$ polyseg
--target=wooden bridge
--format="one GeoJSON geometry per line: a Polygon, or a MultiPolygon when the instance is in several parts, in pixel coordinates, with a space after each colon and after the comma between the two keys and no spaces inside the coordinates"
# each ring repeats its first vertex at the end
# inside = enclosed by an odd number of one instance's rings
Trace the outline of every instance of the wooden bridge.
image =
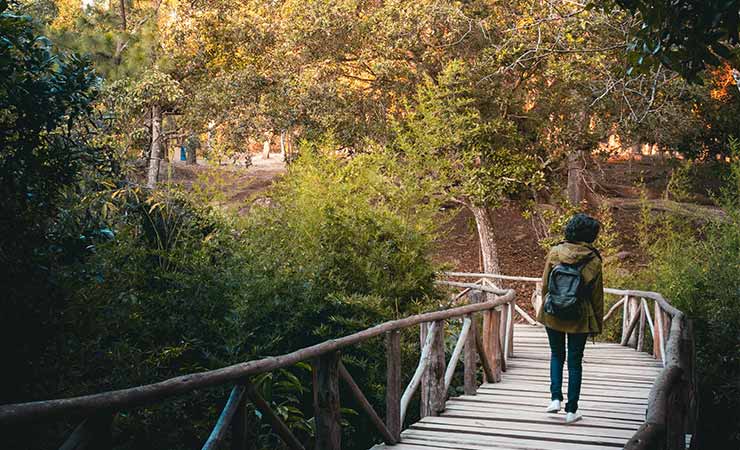
{"type": "Polygon", "coordinates": [[[223,448],[229,434],[231,450],[248,449],[246,422],[247,403],[251,403],[268,420],[289,449],[304,449],[304,444],[300,442],[249,381],[251,376],[311,360],[313,371],[315,434],[315,450],[341,450],[340,399],[340,380],[377,429],[380,443],[374,449],[418,450],[425,449],[481,449],[589,450],[619,448],[634,450],[683,450],[695,423],[694,376],[694,352],[690,321],[656,292],[605,289],[605,293],[618,298],[605,316],[605,322],[622,309],[621,343],[588,343],[585,351],[583,385],[579,409],[585,415],[582,421],[565,426],[563,414],[546,414],[544,410],[549,401],[549,349],[545,332],[518,304],[514,290],[497,288],[494,283],[507,280],[530,283],[534,289],[525,301],[540,302],[540,279],[485,274],[447,273],[448,278],[471,279],[475,282],[439,281],[449,286],[463,289],[450,300],[453,307],[380,324],[372,328],[286,354],[170,379],[149,385],[79,397],[0,406],[0,425],[45,421],[75,416],[83,418],[59,450],[112,449],[111,426],[116,414],[195,390],[230,383],[235,385],[203,449],[223,448]],[[340,349],[377,337],[385,337],[387,349],[387,375],[385,420],[376,412],[341,361],[340,349]],[[406,388],[402,390],[400,330],[420,326],[420,361],[406,388]],[[463,396],[448,398],[460,358],[462,362],[463,396]],[[412,399],[419,397],[421,419],[402,430],[412,399]],[[449,331],[457,338],[448,361],[446,357],[445,336],[449,331]],[[484,384],[478,385],[478,368],[483,372],[484,384]],[[651,346],[651,355],[642,351],[651,346]]]}

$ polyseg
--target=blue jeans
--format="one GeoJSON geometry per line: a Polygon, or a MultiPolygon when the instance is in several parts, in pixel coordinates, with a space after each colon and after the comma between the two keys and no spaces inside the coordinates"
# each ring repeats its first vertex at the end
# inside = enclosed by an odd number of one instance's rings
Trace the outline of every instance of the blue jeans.
{"type": "MultiPolygon", "coordinates": [[[[568,401],[565,407],[565,412],[577,412],[582,379],[582,360],[588,333],[567,333],[568,386],[568,401]]],[[[550,371],[551,384],[550,388],[552,400],[563,400],[562,387],[563,371],[566,355],[566,333],[546,328],[549,344],[551,350],[550,371]]]]}

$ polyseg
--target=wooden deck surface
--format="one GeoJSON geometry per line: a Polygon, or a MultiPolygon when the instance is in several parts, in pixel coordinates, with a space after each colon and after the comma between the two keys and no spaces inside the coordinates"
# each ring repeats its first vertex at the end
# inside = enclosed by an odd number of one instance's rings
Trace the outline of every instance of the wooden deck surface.
{"type": "MultiPolygon", "coordinates": [[[[645,353],[638,353],[633,349],[610,343],[587,343],[583,364],[584,371],[579,410],[585,418],[573,425],[564,425],[565,413],[549,414],[544,411],[550,401],[549,386],[549,348],[544,328],[517,324],[514,335],[514,356],[510,358],[501,383],[482,385],[475,396],[466,395],[449,399],[444,412],[439,417],[427,417],[411,425],[402,434],[402,443],[393,446],[379,445],[373,449],[413,450],[428,449],[458,449],[481,450],[485,449],[586,450],[621,448],[644,421],[648,395],[654,379],[661,369],[661,364],[645,353]]],[[[564,373],[563,392],[567,396],[567,364],[564,373]]]]}

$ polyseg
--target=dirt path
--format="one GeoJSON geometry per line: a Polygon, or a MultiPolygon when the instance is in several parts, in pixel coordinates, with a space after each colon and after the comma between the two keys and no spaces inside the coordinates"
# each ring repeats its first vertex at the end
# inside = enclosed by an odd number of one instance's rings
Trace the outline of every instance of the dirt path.
{"type": "Polygon", "coordinates": [[[237,208],[240,214],[245,214],[249,208],[249,204],[254,197],[261,192],[267,189],[272,183],[286,172],[287,168],[282,155],[278,154],[271,154],[269,159],[263,159],[261,154],[252,156],[252,165],[245,169],[241,169],[241,175],[231,181],[226,190],[230,194],[226,204],[237,208]]]}
{"type": "Polygon", "coordinates": [[[252,164],[248,167],[232,165],[226,165],[215,167],[205,164],[200,164],[193,166],[180,163],[175,164],[175,181],[188,188],[199,189],[207,189],[213,192],[213,197],[215,201],[227,207],[237,210],[240,214],[244,214],[248,211],[251,200],[261,192],[265,191],[272,183],[286,172],[287,168],[282,156],[278,154],[271,154],[269,159],[264,159],[260,153],[252,157],[252,164]]]}

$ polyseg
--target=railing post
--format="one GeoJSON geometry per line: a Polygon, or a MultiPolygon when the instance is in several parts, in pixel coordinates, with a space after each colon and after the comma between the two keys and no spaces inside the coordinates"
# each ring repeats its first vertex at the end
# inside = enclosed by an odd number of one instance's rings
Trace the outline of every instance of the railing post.
{"type": "MultiPolygon", "coordinates": [[[[476,323],[476,327],[470,330],[475,332],[474,334],[476,342],[476,350],[479,356],[484,372],[484,382],[490,380],[496,380],[490,382],[495,382],[500,381],[500,371],[499,374],[499,378],[497,381],[491,358],[487,352],[488,348],[485,343],[485,328],[490,322],[490,318],[486,322],[486,317],[490,311],[484,311],[483,314],[484,318],[482,327],[483,331],[478,330],[477,323],[475,320],[472,322],[476,323]]],[[[480,303],[483,297],[482,293],[479,291],[472,291],[469,296],[471,303],[480,303]]]]}
{"type": "Polygon", "coordinates": [[[493,379],[487,380],[490,383],[496,383],[501,381],[503,361],[502,347],[499,328],[501,320],[500,319],[501,315],[500,306],[484,313],[484,327],[483,342],[484,348],[487,354],[492,367],[493,379]],[[485,318],[488,317],[487,324],[485,318]]]}
{"type": "MultiPolygon", "coordinates": [[[[428,379],[429,375],[429,371],[426,367],[422,373],[420,385],[419,389],[420,393],[420,414],[421,418],[429,415],[425,406],[429,404],[429,391],[428,389],[429,383],[428,379]]],[[[424,348],[428,335],[430,324],[425,322],[419,325],[420,329],[420,351],[424,348]]]]}
{"type": "Polygon", "coordinates": [[[476,348],[477,322],[472,314],[465,317],[471,319],[471,326],[466,339],[464,354],[464,393],[467,395],[474,395],[477,390],[477,381],[476,377],[477,369],[477,353],[476,348]]]}
{"type": "MultiPolygon", "coordinates": [[[[635,297],[630,296],[628,301],[630,312],[629,311],[630,321],[635,318],[635,315],[640,313],[640,307],[639,300],[635,297]]],[[[637,339],[638,341],[637,333],[633,332],[630,336],[627,345],[634,348],[637,348],[637,339]]]]}
{"type": "Polygon", "coordinates": [[[654,300],[654,322],[653,345],[653,357],[663,362],[663,356],[664,352],[663,345],[664,324],[663,322],[662,311],[658,302],[654,300]]]}
{"type": "Polygon", "coordinates": [[[514,351],[514,313],[514,301],[510,302],[512,303],[507,304],[507,327],[506,340],[507,344],[506,347],[507,357],[513,357],[514,351]]]}
{"type": "Polygon", "coordinates": [[[668,395],[668,407],[666,413],[666,450],[685,450],[686,419],[688,413],[685,392],[685,387],[686,383],[680,382],[673,386],[673,388],[668,395]]]}
{"type": "Polygon", "coordinates": [[[390,432],[397,442],[400,440],[400,435],[402,426],[400,417],[401,381],[401,361],[400,338],[400,330],[386,332],[387,374],[386,399],[386,425],[390,432]]]}
{"type": "Polygon", "coordinates": [[[421,390],[421,417],[432,416],[437,416],[444,408],[446,398],[446,394],[444,378],[446,365],[445,358],[444,337],[445,325],[445,321],[438,321],[433,328],[434,334],[431,349],[429,365],[422,378],[421,390]]]}
{"type": "Polygon", "coordinates": [[[620,338],[620,342],[624,342],[626,333],[630,319],[629,310],[629,297],[624,295],[623,299],[622,308],[622,329],[620,338]]]}
{"type": "Polygon", "coordinates": [[[640,314],[638,335],[636,349],[638,352],[642,352],[644,349],[644,343],[646,323],[646,313],[645,309],[642,304],[642,298],[637,305],[639,309],[639,314],[640,314]]]}
{"type": "Polygon", "coordinates": [[[680,364],[684,371],[686,386],[685,398],[687,411],[686,418],[686,432],[694,433],[697,419],[696,415],[698,410],[697,406],[696,379],[696,354],[693,329],[693,320],[684,317],[684,325],[681,337],[681,343],[680,364]]]}
{"type": "Polygon", "coordinates": [[[248,426],[247,403],[247,396],[244,394],[240,400],[234,416],[232,420],[231,431],[232,435],[231,440],[231,450],[247,450],[248,446],[248,426]]]}
{"type": "Polygon", "coordinates": [[[316,450],[341,450],[341,437],[339,385],[339,352],[330,352],[316,358],[313,362],[314,411],[316,430],[316,450]]]}
{"type": "Polygon", "coordinates": [[[533,290],[531,302],[534,308],[535,312],[535,319],[538,315],[543,305],[542,292],[542,282],[536,282],[534,292],[533,290]]]}

